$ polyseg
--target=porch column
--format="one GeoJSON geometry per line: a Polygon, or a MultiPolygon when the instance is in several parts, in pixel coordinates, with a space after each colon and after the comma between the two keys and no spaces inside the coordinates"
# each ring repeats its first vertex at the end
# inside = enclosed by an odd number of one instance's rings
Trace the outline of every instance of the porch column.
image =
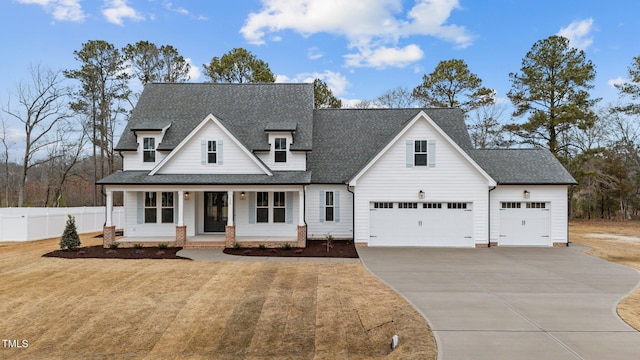
{"type": "Polygon", "coordinates": [[[105,225],[103,229],[103,247],[108,248],[111,244],[115,242],[115,227],[112,223],[113,198],[113,192],[107,189],[106,198],[106,218],[105,225]]]}
{"type": "Polygon", "coordinates": [[[305,210],[305,204],[304,191],[299,191],[299,222],[297,228],[297,247],[302,247],[302,248],[306,247],[307,233],[307,228],[305,224],[304,216],[305,210]]]}
{"type": "Polygon", "coordinates": [[[228,201],[228,214],[227,226],[234,226],[234,192],[232,191],[228,191],[227,197],[228,201]]]}
{"type": "Polygon", "coordinates": [[[176,225],[176,246],[180,247],[186,245],[186,227],[184,224],[184,191],[179,189],[178,194],[178,222],[176,225]]]}
{"type": "Polygon", "coordinates": [[[178,194],[178,226],[184,226],[184,191],[179,189],[178,194]]]}
{"type": "Polygon", "coordinates": [[[304,191],[299,191],[299,226],[304,226],[305,224],[304,216],[305,210],[305,206],[304,191]]]}
{"type": "Polygon", "coordinates": [[[113,192],[108,190],[106,193],[106,222],[105,226],[112,226],[112,220],[113,200],[113,192]]]}
{"type": "Polygon", "coordinates": [[[230,248],[234,246],[236,241],[235,229],[234,222],[234,191],[227,191],[227,224],[225,227],[225,247],[230,248]]]}

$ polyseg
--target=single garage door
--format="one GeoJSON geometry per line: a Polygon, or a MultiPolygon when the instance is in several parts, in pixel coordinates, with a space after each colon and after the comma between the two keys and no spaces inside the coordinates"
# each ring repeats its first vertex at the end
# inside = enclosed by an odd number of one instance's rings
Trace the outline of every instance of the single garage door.
{"type": "Polygon", "coordinates": [[[550,229],[550,203],[546,202],[501,202],[500,209],[500,232],[498,245],[507,246],[551,246],[550,229]]]}
{"type": "Polygon", "coordinates": [[[370,207],[370,246],[459,246],[470,247],[474,246],[472,221],[473,221],[472,203],[461,202],[427,203],[403,202],[371,202],[370,207]]]}

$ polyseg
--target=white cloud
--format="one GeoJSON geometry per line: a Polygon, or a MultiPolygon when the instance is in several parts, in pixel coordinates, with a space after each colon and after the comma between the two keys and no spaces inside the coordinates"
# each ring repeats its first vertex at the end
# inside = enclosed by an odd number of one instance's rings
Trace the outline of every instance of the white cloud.
{"type": "Polygon", "coordinates": [[[623,77],[619,77],[617,78],[611,79],[607,82],[609,86],[614,87],[616,86],[614,85],[620,85],[624,84],[628,82],[628,79],[622,78],[623,77]]]}
{"type": "Polygon", "coordinates": [[[569,24],[568,26],[561,28],[557,35],[559,35],[569,39],[571,46],[581,50],[586,50],[593,42],[593,38],[594,37],[590,36],[593,29],[593,24],[594,22],[592,18],[581,20],[577,20],[569,24]]]}
{"type": "Polygon", "coordinates": [[[325,55],[318,49],[320,48],[313,46],[315,47],[312,47],[307,50],[307,54],[308,58],[312,60],[316,60],[323,57],[325,55]]]}
{"type": "Polygon", "coordinates": [[[129,19],[135,21],[140,21],[145,19],[138,11],[128,5],[126,0],[105,0],[105,6],[102,11],[102,13],[108,22],[118,25],[123,25],[123,19],[129,19]]]}
{"type": "Polygon", "coordinates": [[[189,77],[189,81],[196,82],[198,81],[201,75],[201,71],[199,67],[193,64],[192,59],[190,58],[185,58],[185,60],[190,66],[189,72],[188,73],[189,77]]]}
{"type": "Polygon", "coordinates": [[[321,73],[316,72],[310,73],[302,73],[298,74],[293,77],[290,77],[286,75],[276,75],[276,83],[312,83],[316,78],[325,82],[336,97],[346,93],[346,90],[350,85],[346,77],[340,73],[326,70],[321,73]]]}
{"type": "Polygon", "coordinates": [[[52,14],[54,19],[60,21],[82,22],[86,17],[86,16],[80,4],[80,0],[18,0],[19,3],[26,4],[34,4],[39,5],[45,9],[48,12],[52,14]]]}
{"type": "Polygon", "coordinates": [[[182,7],[176,7],[178,8],[173,7],[173,3],[169,1],[164,1],[163,4],[165,8],[171,11],[176,12],[183,15],[188,15],[189,13],[190,12],[186,9],[182,7]]]}
{"type": "Polygon", "coordinates": [[[240,31],[248,42],[255,44],[265,44],[265,35],[285,30],[293,30],[307,37],[316,33],[329,33],[343,36],[347,39],[349,48],[357,49],[358,53],[347,55],[347,65],[380,67],[393,66],[406,66],[409,62],[421,59],[415,55],[422,52],[417,45],[411,45],[401,48],[397,45],[400,39],[415,35],[432,36],[453,43],[458,47],[470,46],[473,38],[464,27],[446,23],[452,11],[459,8],[458,0],[417,0],[414,7],[405,12],[402,7],[402,0],[345,1],[341,0],[262,0],[263,8],[260,12],[250,13],[240,31]],[[384,57],[392,53],[401,57],[397,62],[384,57]],[[368,59],[371,55],[378,58],[368,59]]]}

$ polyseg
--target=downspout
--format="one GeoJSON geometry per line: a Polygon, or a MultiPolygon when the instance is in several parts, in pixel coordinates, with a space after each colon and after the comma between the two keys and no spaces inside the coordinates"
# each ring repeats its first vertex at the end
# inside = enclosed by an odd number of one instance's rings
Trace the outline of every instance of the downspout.
{"type": "Polygon", "coordinates": [[[495,190],[497,186],[492,186],[488,191],[488,242],[487,247],[490,248],[491,246],[491,240],[490,242],[491,236],[491,191],[495,190]]]}
{"type": "Polygon", "coordinates": [[[348,189],[346,190],[352,194],[352,240],[355,247],[355,193],[349,189],[350,187],[348,183],[346,184],[347,188],[348,189]]]}

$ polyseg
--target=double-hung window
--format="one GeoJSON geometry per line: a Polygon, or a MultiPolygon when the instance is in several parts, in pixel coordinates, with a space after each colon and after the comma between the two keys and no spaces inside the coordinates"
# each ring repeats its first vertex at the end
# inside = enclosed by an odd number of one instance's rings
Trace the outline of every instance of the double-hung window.
{"type": "Polygon", "coordinates": [[[427,166],[427,141],[425,140],[416,140],[414,143],[414,166],[427,166]]]}
{"type": "Polygon", "coordinates": [[[287,160],[287,143],[286,138],[275,138],[274,150],[275,162],[286,162],[287,160]]]}
{"type": "Polygon", "coordinates": [[[328,190],[325,194],[325,221],[334,221],[334,211],[335,207],[334,200],[334,192],[328,190]]]}
{"type": "Polygon", "coordinates": [[[162,223],[174,223],[174,192],[162,192],[161,207],[161,211],[162,217],[161,219],[162,223]]]}
{"type": "Polygon", "coordinates": [[[157,223],[157,192],[144,192],[144,223],[157,223]]]}
{"type": "Polygon", "coordinates": [[[207,163],[212,164],[218,163],[217,162],[217,145],[216,141],[208,141],[207,144],[207,163]]]}
{"type": "Polygon", "coordinates": [[[268,197],[269,193],[267,192],[256,192],[256,217],[257,223],[269,223],[269,201],[268,197]]]}
{"type": "Polygon", "coordinates": [[[283,223],[286,221],[285,192],[274,192],[273,195],[274,196],[273,203],[273,223],[283,223]]]}
{"type": "Polygon", "coordinates": [[[155,138],[151,137],[144,137],[143,140],[143,162],[155,162],[155,138]]]}

